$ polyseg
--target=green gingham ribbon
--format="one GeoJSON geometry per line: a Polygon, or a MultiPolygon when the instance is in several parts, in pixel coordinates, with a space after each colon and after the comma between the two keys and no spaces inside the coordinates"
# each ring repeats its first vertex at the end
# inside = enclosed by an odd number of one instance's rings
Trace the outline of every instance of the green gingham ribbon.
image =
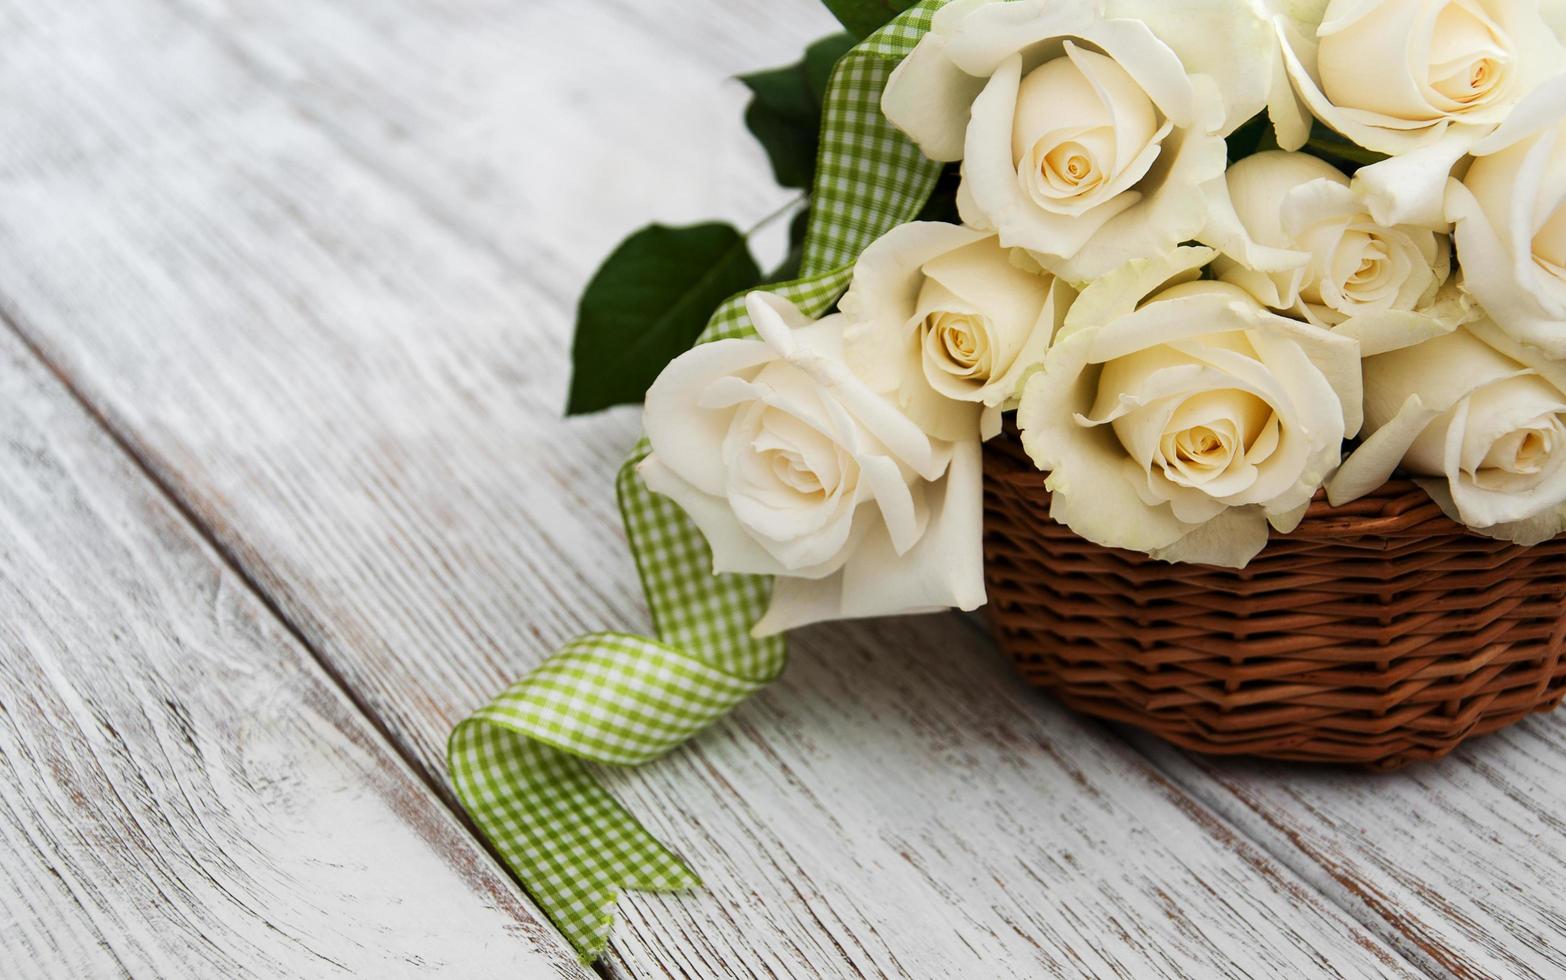
{"type": "MultiPolygon", "coordinates": [[[[764,576],[713,575],[710,551],[698,529],[674,503],[647,490],[634,469],[650,450],[644,437],[620,471],[616,484],[622,514],[658,639],[612,631],[577,638],[453,730],[447,755],[454,786],[475,823],[586,963],[604,951],[619,889],[670,890],[699,885],[696,875],[597,784],[589,763],[637,764],[658,757],[706,727],[778,675],[787,659],[782,637],[752,638],[749,629],[767,607],[772,580],[764,576]]],[[[770,288],[814,317],[825,312],[846,288],[854,259],[878,235],[917,215],[941,170],[883,118],[878,102],[890,71],[928,29],[932,13],[945,0],[923,0],[850,51],[834,69],[827,97],[801,279],[770,288]]],[[[719,307],[698,343],[753,334],[740,295],[719,307]]]]}

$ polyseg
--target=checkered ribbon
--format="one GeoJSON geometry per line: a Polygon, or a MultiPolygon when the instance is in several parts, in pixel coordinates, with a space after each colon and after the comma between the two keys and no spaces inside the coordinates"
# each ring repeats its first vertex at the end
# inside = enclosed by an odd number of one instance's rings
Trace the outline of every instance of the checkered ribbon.
{"type": "MultiPolygon", "coordinates": [[[[603,953],[619,889],[672,890],[697,885],[697,877],[597,784],[587,763],[639,764],[665,753],[706,727],[778,675],[787,656],[781,637],[752,638],[749,629],[766,609],[772,581],[762,576],[713,575],[710,551],[696,526],[668,499],[649,492],[634,470],[649,450],[643,438],[619,473],[616,490],[658,638],[599,632],[573,641],[454,730],[447,751],[452,780],[473,821],[587,963],[603,953]]],[[[827,98],[801,279],[772,288],[813,317],[825,312],[846,287],[853,262],[866,245],[888,229],[914,217],[928,197],[940,170],[885,120],[878,105],[890,70],[928,29],[931,14],[944,0],[924,0],[851,50],[834,69],[827,98]]],[[[722,303],[697,343],[752,334],[741,295],[722,303]]]]}

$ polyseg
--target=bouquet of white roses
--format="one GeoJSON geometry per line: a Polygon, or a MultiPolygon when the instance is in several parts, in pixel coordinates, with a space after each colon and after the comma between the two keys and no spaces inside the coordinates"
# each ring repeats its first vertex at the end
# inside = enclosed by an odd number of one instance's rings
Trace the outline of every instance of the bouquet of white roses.
{"type": "MultiPolygon", "coordinates": [[[[823,619],[982,604],[980,441],[996,437],[1011,409],[1028,454],[1048,477],[1052,517],[1091,541],[1177,561],[1244,567],[1275,530],[1289,532],[1318,491],[1340,504],[1376,489],[1399,469],[1416,477],[1447,513],[1476,532],[1533,544],[1566,528],[1566,50],[1534,0],[952,0],[891,74],[879,101],[886,119],[950,172],[950,219],[902,223],[862,249],[836,311],[813,321],[761,290],[747,304],[756,337],[703,344],[673,359],[646,392],[646,486],[676,502],[703,531],[716,570],[776,577],[763,634],[823,619]]],[[[764,135],[775,78],[753,75],[752,127],[764,135]]],[[[811,50],[817,62],[840,50],[829,39],[811,50]]]]}
{"type": "Polygon", "coordinates": [[[851,33],[812,44],[799,64],[744,77],[753,95],[746,117],[783,185],[807,189],[782,267],[765,275],[731,226],[648,227],[621,244],[590,283],[580,306],[570,412],[645,400],[644,433],[616,487],[657,634],[595,633],[573,641],[452,733],[452,779],[475,820],[585,957],[601,950],[618,889],[688,886],[695,876],[598,787],[580,761],[634,764],[669,750],[771,680],[784,666],[783,630],[830,619],[981,606],[985,601],[986,459],[1030,459],[1040,522],[1069,544],[1032,560],[1047,596],[1016,616],[1060,666],[1044,680],[1083,710],[1142,724],[1196,749],[1389,763],[1439,756],[1463,739],[1556,704],[1565,690],[1559,532],[1566,528],[1566,81],[1560,9],[1528,0],[824,0],[851,33]],[[1413,479],[1425,489],[1396,490],[1395,544],[1358,539],[1324,559],[1300,522],[1413,479]]]}

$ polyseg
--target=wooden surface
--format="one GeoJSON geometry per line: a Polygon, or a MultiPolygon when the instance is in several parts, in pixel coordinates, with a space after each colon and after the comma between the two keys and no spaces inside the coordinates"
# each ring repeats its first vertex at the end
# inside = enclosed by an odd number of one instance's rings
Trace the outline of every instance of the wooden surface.
{"type": "MultiPolygon", "coordinates": [[[[597,259],[627,229],[651,219],[755,221],[786,200],[742,130],[735,72],[786,61],[831,23],[807,0],[652,5],[610,0],[115,0],[0,0],[0,310],[7,322],[0,480],[0,787],[1,976],[318,976],[335,968],[374,975],[550,976],[575,970],[560,940],[461,829],[444,778],[441,750],[449,726],[580,631],[648,625],[612,500],[612,475],[638,428],[634,411],[561,421],[573,300],[597,259]]],[[[1542,717],[1437,764],[1387,776],[1198,760],[1073,716],[1015,682],[971,620],[939,616],[815,628],[800,635],[786,678],[684,750],[639,771],[606,773],[612,791],[695,864],[708,885],[690,895],[627,895],[602,974],[610,977],[1543,976],[1566,974],[1563,722],[1542,717]]]]}
{"type": "Polygon", "coordinates": [[[424,971],[476,976],[584,977],[513,885],[266,609],[124,454],[12,334],[0,334],[0,570],[0,845],[6,853],[0,878],[0,976],[395,976],[424,971]]]}

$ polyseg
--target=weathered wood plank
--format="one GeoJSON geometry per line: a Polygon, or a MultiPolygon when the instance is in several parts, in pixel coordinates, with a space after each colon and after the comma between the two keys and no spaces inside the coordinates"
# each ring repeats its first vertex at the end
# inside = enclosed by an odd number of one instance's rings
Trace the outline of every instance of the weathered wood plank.
{"type": "MultiPolygon", "coordinates": [[[[615,0],[463,0],[434,7],[423,0],[379,0],[370,8],[350,2],[280,4],[263,0],[165,0],[195,28],[205,32],[355,157],[396,184],[438,220],[496,251],[563,307],[572,305],[588,271],[634,226],[656,220],[680,223],[722,216],[744,227],[798,195],[772,185],[765,156],[744,131],[742,112],[749,93],[732,75],[796,60],[807,42],[841,29],[816,0],[730,0],[721,6],[615,0]]],[[[781,226],[764,239],[763,251],[781,253],[781,226]]]]}
{"type": "Polygon", "coordinates": [[[940,616],[806,631],[785,678],[718,732],[647,772],[618,777],[611,786],[682,850],[700,856],[708,888],[694,899],[638,895],[614,946],[625,976],[709,976],[704,964],[726,961],[736,977],[1010,976],[1255,977],[1417,975],[1373,938],[1103,730],[1020,688],[984,638],[958,617],[940,616]],[[750,946],[745,960],[734,962],[734,933],[750,946]]]}
{"type": "MultiPolygon", "coordinates": [[[[723,210],[712,202],[776,200],[735,119],[739,93],[712,107],[713,71],[680,68],[694,37],[701,52],[756,45],[740,64],[784,60],[801,39],[788,14],[746,3],[731,29],[710,10],[670,5],[657,32],[633,10],[595,4],[359,4],[162,6],[152,0],[125,0],[112,11],[7,11],[25,26],[5,67],[13,85],[51,94],[47,113],[18,98],[19,130],[49,124],[49,140],[0,144],[0,302],[433,776],[448,726],[574,633],[646,622],[612,502],[611,476],[636,429],[632,413],[559,423],[572,296],[597,254],[667,190],[696,217],[723,210]],[[746,161],[678,177],[648,147],[678,155],[700,134],[707,157],[746,161]],[[536,117],[508,119],[506,106],[528,106],[536,117]],[[630,84],[600,69],[630,65],[630,84]],[[191,25],[209,10],[234,19],[191,25]],[[57,57],[62,38],[82,64],[57,57]]],[[[609,970],[623,976],[1007,975],[1048,969],[1140,975],[1408,975],[1396,954],[1105,733],[1021,692],[963,620],[942,618],[815,629],[802,637],[788,679],[684,752],[611,784],[659,833],[692,856],[709,885],[695,896],[627,896],[609,970]]]]}
{"type": "Polygon", "coordinates": [[[1389,774],[1194,758],[1148,742],[1145,748],[1176,779],[1322,890],[1367,921],[1386,921],[1387,932],[1407,957],[1435,972],[1461,977],[1558,977],[1566,975],[1566,914],[1561,897],[1566,891],[1566,716],[1558,714],[1530,719],[1514,727],[1464,745],[1444,761],[1389,774]]]}
{"type": "Polygon", "coordinates": [[[272,977],[401,976],[428,971],[475,976],[585,977],[558,936],[530,910],[513,885],[321,672],[310,656],[8,330],[0,336],[0,654],[0,972],[4,977],[272,977]]]}

